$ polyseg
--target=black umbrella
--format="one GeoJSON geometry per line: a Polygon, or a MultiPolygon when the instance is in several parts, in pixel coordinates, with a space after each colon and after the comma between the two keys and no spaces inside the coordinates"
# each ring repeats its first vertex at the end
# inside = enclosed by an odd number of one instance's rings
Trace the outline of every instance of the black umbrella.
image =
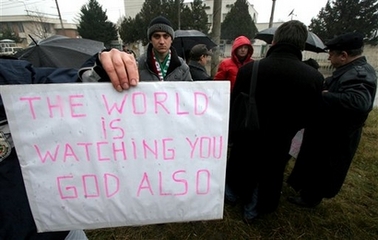
{"type": "MultiPolygon", "coordinates": [[[[312,32],[308,32],[308,37],[306,41],[305,50],[314,52],[318,53],[323,52],[325,52],[324,48],[326,47],[322,41],[316,34],[312,32]]],[[[264,41],[269,44],[271,44],[272,43],[274,34],[277,28],[278,27],[270,27],[272,28],[268,28],[261,31],[256,34],[255,39],[259,39],[264,41]]]]}
{"type": "Polygon", "coordinates": [[[29,47],[16,53],[15,56],[19,59],[27,60],[32,63],[36,67],[52,67],[75,68],[79,68],[91,56],[104,49],[104,44],[101,42],[88,39],[78,38],[70,38],[60,35],[56,35],[37,42],[32,38],[33,42],[29,47]]]}
{"type": "Polygon", "coordinates": [[[172,45],[176,50],[179,56],[185,58],[186,53],[188,53],[194,45],[199,44],[205,44],[209,50],[217,46],[207,35],[197,30],[176,30],[175,33],[175,37],[172,45]]]}

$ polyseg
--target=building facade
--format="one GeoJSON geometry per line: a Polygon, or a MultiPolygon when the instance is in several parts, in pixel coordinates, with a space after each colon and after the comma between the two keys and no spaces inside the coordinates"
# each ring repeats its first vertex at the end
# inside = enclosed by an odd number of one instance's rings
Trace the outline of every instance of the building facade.
{"type": "Polygon", "coordinates": [[[126,19],[127,18],[132,17],[130,18],[135,18],[136,14],[139,13],[142,8],[144,1],[145,0],[124,0],[124,5],[125,9],[124,10],[126,19]]]}
{"type": "Polygon", "coordinates": [[[73,38],[79,37],[77,29],[76,24],[70,23],[63,21],[63,29],[61,23],[58,18],[52,18],[36,16],[26,15],[11,15],[7,16],[2,16],[0,19],[0,29],[1,33],[5,31],[9,31],[17,36],[21,40],[20,43],[17,43],[17,47],[25,48],[33,41],[32,38],[37,41],[55,35],[62,35],[73,38]]]}

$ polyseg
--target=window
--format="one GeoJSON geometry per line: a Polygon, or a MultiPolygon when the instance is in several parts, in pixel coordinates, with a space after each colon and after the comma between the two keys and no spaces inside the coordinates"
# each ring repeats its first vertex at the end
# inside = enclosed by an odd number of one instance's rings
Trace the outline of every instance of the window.
{"type": "Polygon", "coordinates": [[[20,22],[17,23],[18,31],[20,33],[24,33],[25,32],[23,24],[20,22]]]}

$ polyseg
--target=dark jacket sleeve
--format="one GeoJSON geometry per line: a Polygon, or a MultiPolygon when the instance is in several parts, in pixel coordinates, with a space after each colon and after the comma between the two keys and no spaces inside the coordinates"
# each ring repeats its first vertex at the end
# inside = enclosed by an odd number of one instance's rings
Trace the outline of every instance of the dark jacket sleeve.
{"type": "MultiPolygon", "coordinates": [[[[365,69],[365,68],[358,66],[354,66],[351,70],[344,73],[338,80],[337,84],[335,84],[330,88],[328,92],[323,93],[323,99],[325,104],[327,108],[339,109],[343,109],[347,111],[351,111],[364,113],[369,112],[372,108],[373,103],[376,91],[376,79],[374,71],[369,71],[369,68],[365,69]]],[[[326,83],[335,81],[331,78],[326,79],[326,83]]]]}
{"type": "MultiPolygon", "coordinates": [[[[85,62],[81,67],[78,72],[78,81],[81,82],[110,82],[110,80],[106,72],[103,68],[99,58],[99,54],[97,53],[94,55],[85,62]]],[[[109,50],[105,50],[103,51],[107,51],[109,50]]]]}
{"type": "MultiPolygon", "coordinates": [[[[0,85],[21,84],[28,84],[51,83],[66,83],[75,82],[78,78],[76,69],[52,68],[37,68],[32,66],[28,61],[11,59],[0,59],[0,85]]],[[[0,120],[6,119],[5,112],[2,100],[0,99],[0,120]]]]}
{"type": "MultiPolygon", "coordinates": [[[[2,219],[0,225],[0,239],[15,239],[64,240],[70,231],[52,232],[38,233],[31,212],[24,185],[19,162],[15,149],[13,147],[10,154],[4,161],[0,162],[0,173],[1,179],[0,190],[1,194],[0,215],[2,219]]],[[[77,70],[73,69],[35,68],[28,62],[23,60],[9,59],[0,59],[0,85],[51,83],[68,82],[74,82],[77,78],[77,70]]],[[[3,103],[0,96],[0,124],[6,123],[6,117],[3,103]]]]}

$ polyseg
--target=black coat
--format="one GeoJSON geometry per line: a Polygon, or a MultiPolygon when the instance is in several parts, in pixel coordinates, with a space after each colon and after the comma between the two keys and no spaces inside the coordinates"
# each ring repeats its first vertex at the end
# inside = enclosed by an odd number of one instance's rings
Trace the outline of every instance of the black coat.
{"type": "Polygon", "coordinates": [[[191,60],[188,65],[189,65],[190,71],[192,78],[194,81],[203,80],[212,80],[211,76],[206,72],[206,68],[198,62],[196,61],[191,60]]]}
{"type": "Polygon", "coordinates": [[[325,89],[330,92],[323,94],[323,104],[321,113],[319,116],[318,124],[305,130],[302,145],[294,168],[288,179],[288,183],[297,191],[301,190],[312,197],[320,199],[324,197],[329,198],[333,197],[340,191],[360,141],[363,126],[372,108],[376,93],[377,79],[374,68],[366,62],[366,57],[361,57],[337,69],[332,76],[325,80],[325,89]]]}
{"type": "MultiPolygon", "coordinates": [[[[283,180],[283,172],[288,159],[288,154],[292,139],[297,131],[312,124],[320,106],[322,83],[324,78],[320,72],[302,62],[302,56],[301,51],[292,45],[284,44],[276,44],[269,49],[266,58],[260,60],[257,78],[256,91],[256,103],[258,111],[260,124],[260,131],[242,134],[234,140],[227,169],[226,181],[229,186],[246,200],[250,197],[252,187],[259,183],[259,207],[261,212],[269,212],[275,210],[278,204],[283,180]]],[[[231,97],[231,104],[239,92],[249,92],[251,75],[253,70],[253,61],[243,66],[239,69],[236,81],[231,97]]]]}

